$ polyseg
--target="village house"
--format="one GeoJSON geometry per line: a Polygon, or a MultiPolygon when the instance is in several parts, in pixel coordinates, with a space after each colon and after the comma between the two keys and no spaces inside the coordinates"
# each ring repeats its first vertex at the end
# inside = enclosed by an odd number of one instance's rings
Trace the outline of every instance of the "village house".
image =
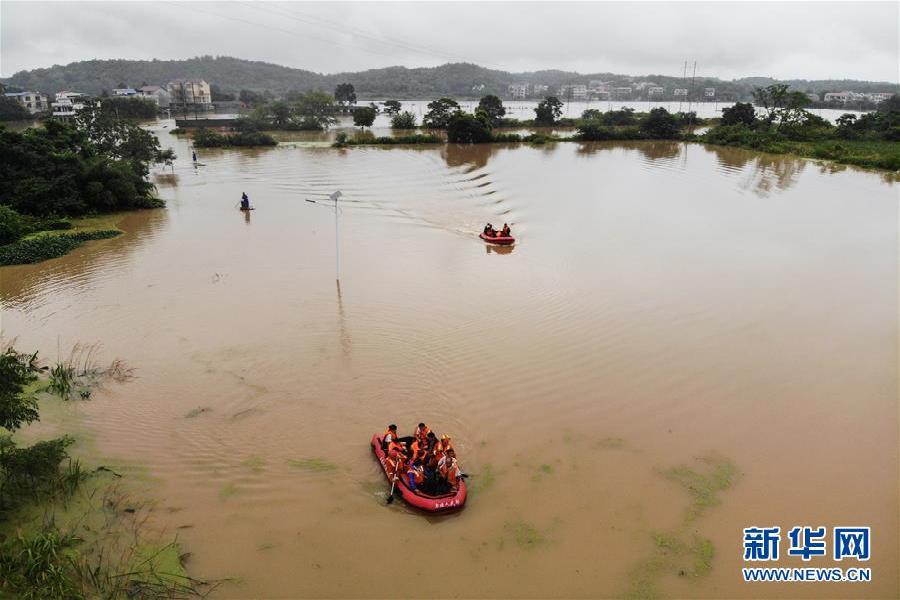
{"type": "Polygon", "coordinates": [[[170,105],[171,96],[166,90],[159,86],[151,85],[147,85],[136,89],[139,96],[152,100],[161,108],[168,108],[170,105]]]}
{"type": "Polygon", "coordinates": [[[186,108],[204,110],[212,110],[211,92],[209,84],[205,80],[199,79],[178,79],[167,83],[167,92],[170,97],[170,106],[180,108],[186,108]]]}
{"type": "Polygon", "coordinates": [[[520,84],[510,84],[508,87],[508,94],[511,98],[516,99],[523,99],[527,97],[528,93],[528,87],[529,87],[527,83],[520,84]]]}
{"type": "Polygon", "coordinates": [[[49,111],[49,105],[47,96],[38,92],[24,91],[25,92],[7,93],[3,95],[14,100],[32,115],[49,111]]]}
{"type": "Polygon", "coordinates": [[[55,94],[55,101],[51,104],[53,117],[65,120],[73,118],[78,111],[84,108],[85,95],[77,92],[63,91],[55,94]]]}

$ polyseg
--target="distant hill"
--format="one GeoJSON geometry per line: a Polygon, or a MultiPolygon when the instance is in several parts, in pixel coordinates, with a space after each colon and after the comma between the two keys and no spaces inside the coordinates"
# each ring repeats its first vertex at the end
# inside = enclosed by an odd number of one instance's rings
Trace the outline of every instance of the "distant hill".
{"type": "MultiPolygon", "coordinates": [[[[268,90],[276,94],[314,89],[333,90],[338,83],[351,82],[360,98],[429,99],[444,95],[462,98],[476,98],[489,93],[505,96],[510,83],[546,84],[553,94],[560,85],[586,83],[590,80],[600,80],[624,87],[657,84],[670,90],[676,87],[691,87],[690,79],[658,75],[633,76],[609,73],[582,74],[556,70],[516,73],[489,69],[468,63],[454,63],[428,68],[392,67],[347,73],[323,74],[263,62],[227,57],[202,56],[183,60],[89,60],[17,73],[2,82],[8,87],[51,93],[63,90],[71,90],[94,94],[121,86],[162,85],[171,80],[186,77],[203,78],[222,92],[237,92],[244,89],[260,92],[268,90]]],[[[799,90],[819,93],[847,89],[860,92],[900,92],[900,86],[891,83],[848,80],[790,80],[784,82],[799,90]]],[[[703,88],[714,86],[718,99],[747,99],[754,86],[767,85],[775,81],[769,78],[754,77],[728,81],[698,77],[692,84],[698,98],[703,88]]]]}

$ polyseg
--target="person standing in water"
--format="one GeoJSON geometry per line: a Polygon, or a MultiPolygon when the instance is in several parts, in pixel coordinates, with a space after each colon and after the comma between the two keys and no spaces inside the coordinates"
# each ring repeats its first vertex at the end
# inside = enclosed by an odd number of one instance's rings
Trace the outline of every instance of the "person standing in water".
{"type": "Polygon", "coordinates": [[[195,151],[192,151],[192,159],[195,164],[197,161],[197,156],[195,151]]]}

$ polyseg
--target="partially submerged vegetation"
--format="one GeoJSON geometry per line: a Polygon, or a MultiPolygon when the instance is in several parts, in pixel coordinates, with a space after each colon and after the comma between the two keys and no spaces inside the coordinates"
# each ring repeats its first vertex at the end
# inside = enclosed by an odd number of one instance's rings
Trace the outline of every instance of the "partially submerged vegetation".
{"type": "Polygon", "coordinates": [[[149,164],[170,163],[175,157],[171,150],[161,150],[156,136],[134,124],[114,118],[94,104],[81,111],[74,126],[49,119],[40,127],[14,132],[0,128],[0,265],[35,262],[62,255],[88,240],[111,237],[120,233],[110,228],[77,231],[69,218],[128,210],[160,207],[164,203],[153,195],[154,187],[148,180],[149,164]]]}
{"type": "Polygon", "coordinates": [[[710,572],[715,552],[712,542],[696,533],[695,523],[710,508],[720,503],[720,494],[731,487],[741,477],[737,467],[729,459],[712,453],[697,459],[703,468],[699,469],[692,465],[680,465],[659,470],[662,475],[679,485],[689,493],[691,498],[684,521],[679,527],[671,531],[652,533],[653,548],[650,554],[636,563],[629,571],[629,582],[625,597],[630,600],[652,600],[660,597],[659,580],[666,575],[693,578],[702,577],[710,572]]]}
{"type": "Polygon", "coordinates": [[[271,135],[258,131],[249,131],[225,134],[204,128],[200,128],[193,136],[193,142],[196,147],[206,148],[215,147],[234,147],[271,146],[277,145],[277,141],[271,135]]]}
{"type": "Polygon", "coordinates": [[[13,437],[16,431],[40,419],[38,396],[56,396],[64,399],[87,398],[104,377],[126,378],[131,372],[118,360],[105,369],[97,366],[93,358],[95,346],[76,347],[67,359],[50,368],[40,366],[37,354],[21,354],[9,346],[0,355],[0,538],[0,595],[39,600],[76,600],[84,598],[187,598],[200,595],[208,584],[190,578],[183,568],[187,555],[181,553],[175,540],[162,544],[146,530],[147,507],[122,488],[121,475],[102,465],[90,471],[68,453],[75,439],[67,435],[23,446],[13,437]]]}
{"type": "Polygon", "coordinates": [[[766,88],[758,88],[754,93],[757,104],[763,107],[761,115],[752,104],[739,103],[723,110],[722,122],[701,136],[690,139],[713,144],[741,147],[773,153],[788,153],[842,163],[894,171],[900,170],[900,98],[895,96],[879,105],[878,110],[859,116],[848,113],[838,118],[833,124],[805,110],[808,100],[804,94],[789,91],[784,85],[773,85],[766,88]]]}
{"type": "Polygon", "coordinates": [[[466,113],[452,98],[441,98],[430,103],[419,127],[414,114],[400,111],[400,102],[384,101],[384,112],[390,116],[392,128],[405,130],[417,128],[444,131],[446,138],[430,133],[391,137],[359,136],[352,138],[340,133],[336,146],[441,143],[527,143],[647,140],[680,140],[741,147],[775,153],[789,153],[847,164],[900,171],[900,100],[896,96],[880,104],[877,111],[858,117],[852,114],[843,115],[833,124],[805,110],[809,102],[805,94],[790,91],[784,84],[755,89],[754,98],[761,110],[749,103],[739,103],[723,110],[723,119],[701,119],[693,112],[670,113],[660,106],[642,114],[629,108],[604,112],[594,109],[585,110],[580,118],[562,118],[563,102],[550,95],[535,107],[535,118],[527,120],[508,119],[501,100],[495,96],[484,96],[473,113],[466,113]],[[575,128],[575,133],[567,136],[556,133],[535,132],[530,134],[504,133],[503,128],[575,128]],[[698,135],[693,132],[699,127],[709,127],[705,133],[698,135]]]}

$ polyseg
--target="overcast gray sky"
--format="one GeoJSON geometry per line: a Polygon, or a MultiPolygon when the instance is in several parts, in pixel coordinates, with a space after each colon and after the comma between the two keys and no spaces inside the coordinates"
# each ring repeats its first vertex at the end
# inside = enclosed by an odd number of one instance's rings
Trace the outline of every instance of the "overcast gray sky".
{"type": "Polygon", "coordinates": [[[17,71],[95,58],[178,59],[204,54],[233,56],[328,73],[397,65],[428,66],[462,60],[514,72],[554,68],[590,72],[679,75],[684,60],[698,61],[698,75],[732,78],[755,75],[807,79],[842,78],[899,81],[900,2],[580,2],[576,3],[522,2],[404,2],[26,2],[2,0],[0,4],[0,75],[7,77],[17,71]]]}

